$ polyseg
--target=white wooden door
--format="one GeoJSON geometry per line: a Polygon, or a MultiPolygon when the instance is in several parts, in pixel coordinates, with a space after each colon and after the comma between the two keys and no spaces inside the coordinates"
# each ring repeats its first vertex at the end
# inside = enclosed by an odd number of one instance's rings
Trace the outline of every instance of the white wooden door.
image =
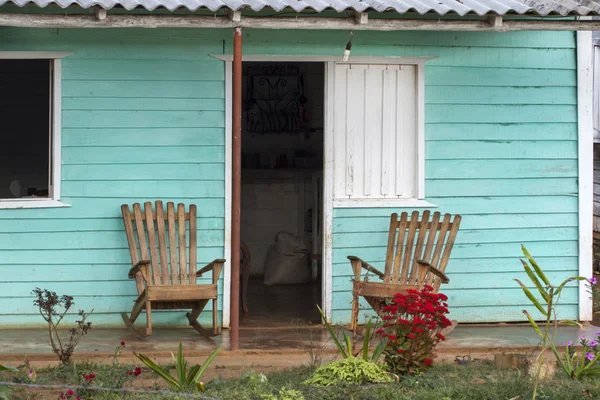
{"type": "Polygon", "coordinates": [[[354,64],[335,64],[334,101],[334,199],[378,199],[417,198],[417,65],[354,64]]]}

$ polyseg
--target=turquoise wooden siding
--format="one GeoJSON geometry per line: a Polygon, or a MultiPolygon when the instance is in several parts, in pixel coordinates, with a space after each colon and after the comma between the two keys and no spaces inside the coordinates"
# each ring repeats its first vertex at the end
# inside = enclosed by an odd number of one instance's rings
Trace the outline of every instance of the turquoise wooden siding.
{"type": "MultiPolygon", "coordinates": [[[[63,200],[73,205],[70,209],[0,210],[0,324],[39,324],[28,293],[36,285],[75,295],[78,307],[95,308],[97,323],[120,324],[119,312],[129,309],[135,294],[134,284],[126,278],[128,254],[119,216],[119,204],[158,198],[199,204],[200,261],[223,256],[224,178],[224,65],[208,55],[232,51],[230,30],[25,30],[0,28],[0,50],[74,51],[63,62],[63,200]]],[[[528,304],[512,279],[521,276],[520,243],[525,244],[552,278],[557,280],[578,273],[576,61],[575,35],[568,32],[522,32],[500,33],[452,32],[355,32],[352,55],[397,56],[436,56],[426,67],[426,196],[441,212],[460,213],[465,217],[448,270],[452,283],[446,287],[454,319],[472,322],[522,320],[521,310],[528,304]]],[[[403,210],[386,208],[334,209],[333,234],[333,320],[339,322],[349,321],[351,294],[349,253],[380,266],[384,258],[389,213],[403,210]]],[[[347,31],[274,31],[245,30],[244,49],[245,54],[305,54],[340,55],[347,40],[347,31]]],[[[577,286],[570,286],[561,298],[560,318],[577,318],[577,286]]],[[[183,323],[182,314],[162,313],[156,320],[170,324],[183,323]]]]}
{"type": "MultiPolygon", "coordinates": [[[[199,265],[224,256],[224,65],[208,54],[224,51],[220,32],[131,30],[110,31],[54,30],[32,30],[0,28],[0,51],[68,51],[74,53],[63,59],[62,80],[62,200],[72,207],[56,209],[0,210],[0,326],[40,325],[43,321],[32,305],[31,290],[36,286],[75,296],[76,309],[95,310],[90,320],[96,325],[122,325],[120,312],[129,311],[137,294],[134,282],[126,278],[130,263],[120,212],[120,204],[159,199],[198,204],[199,265]]],[[[154,318],[158,324],[187,325],[183,312],[156,312],[154,318]]],[[[202,316],[208,323],[209,313],[202,316]]]]}

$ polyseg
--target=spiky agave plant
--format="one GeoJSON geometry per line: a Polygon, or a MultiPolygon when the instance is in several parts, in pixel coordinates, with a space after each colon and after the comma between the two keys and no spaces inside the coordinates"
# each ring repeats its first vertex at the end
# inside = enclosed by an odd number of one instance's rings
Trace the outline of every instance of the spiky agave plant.
{"type": "Polygon", "coordinates": [[[221,350],[221,346],[212,352],[201,366],[197,364],[187,371],[187,363],[184,357],[181,341],[179,345],[177,356],[171,353],[176,365],[176,376],[175,378],[170,375],[168,370],[163,369],[143,354],[134,352],[134,355],[165,381],[173,388],[181,391],[188,390],[203,389],[204,385],[200,380],[203,374],[221,350]]]}

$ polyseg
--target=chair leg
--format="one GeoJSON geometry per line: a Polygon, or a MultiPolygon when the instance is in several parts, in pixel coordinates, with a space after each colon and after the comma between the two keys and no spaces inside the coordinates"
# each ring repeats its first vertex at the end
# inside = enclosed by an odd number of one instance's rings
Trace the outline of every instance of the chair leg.
{"type": "Polygon", "coordinates": [[[146,313],[147,321],[146,332],[147,336],[153,335],[152,334],[152,324],[151,307],[151,303],[148,299],[146,302],[146,313]]]}
{"type": "Polygon", "coordinates": [[[146,296],[145,290],[136,300],[132,309],[130,317],[124,311],[121,315],[126,326],[130,332],[140,339],[147,336],[146,332],[136,329],[133,324],[137,319],[141,313],[145,306],[147,301],[146,296]]]}
{"type": "Polygon", "coordinates": [[[242,281],[242,308],[245,313],[248,313],[247,295],[249,278],[249,270],[243,272],[242,281]]]}
{"type": "Polygon", "coordinates": [[[203,300],[198,302],[197,306],[191,312],[185,313],[190,325],[200,334],[205,337],[212,337],[218,335],[218,333],[214,334],[214,329],[212,330],[204,328],[197,320],[202,311],[208,303],[208,300],[203,300]]]}
{"type": "Polygon", "coordinates": [[[352,345],[353,351],[356,347],[356,343],[358,323],[359,311],[359,295],[353,290],[352,312],[351,317],[351,328],[353,336],[352,345]]]}
{"type": "Polygon", "coordinates": [[[213,299],[212,301],[213,311],[213,334],[216,336],[220,334],[220,330],[218,318],[218,304],[217,299],[213,299]]]}

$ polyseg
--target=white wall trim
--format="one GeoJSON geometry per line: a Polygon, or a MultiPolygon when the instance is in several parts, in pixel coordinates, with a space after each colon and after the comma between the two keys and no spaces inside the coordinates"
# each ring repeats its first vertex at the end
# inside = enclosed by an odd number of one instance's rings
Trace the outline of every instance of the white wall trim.
{"type": "Polygon", "coordinates": [[[232,200],[232,101],[232,62],[226,62],[224,67],[225,69],[225,162],[225,215],[224,222],[225,226],[224,233],[224,257],[226,261],[224,268],[223,293],[223,312],[222,310],[223,319],[222,323],[224,328],[229,328],[230,324],[231,288],[231,242],[232,200]]]}
{"type": "Polygon", "coordinates": [[[44,208],[50,208],[69,207],[72,205],[58,201],[50,199],[44,198],[30,198],[26,199],[4,200],[0,201],[0,209],[21,209],[44,208]]]}
{"type": "Polygon", "coordinates": [[[40,198],[0,199],[0,209],[19,208],[37,208],[64,207],[69,205],[59,202],[61,195],[61,169],[62,165],[61,158],[62,114],[62,67],[61,58],[73,54],[65,52],[24,52],[16,51],[4,52],[0,51],[0,59],[46,59],[51,60],[52,88],[49,115],[51,140],[49,141],[50,163],[49,167],[52,175],[51,179],[52,183],[49,182],[49,198],[40,198]]]}
{"type": "MultiPolygon", "coordinates": [[[[578,165],[579,191],[578,195],[579,203],[579,275],[588,278],[592,276],[593,268],[592,246],[593,228],[593,61],[592,32],[577,32],[577,59],[578,135],[578,165]]],[[[593,313],[592,301],[586,287],[587,282],[581,281],[579,285],[579,320],[584,321],[592,321],[593,313]]]]}
{"type": "Polygon", "coordinates": [[[434,208],[438,206],[425,200],[415,199],[335,199],[333,202],[333,208],[383,208],[387,207],[394,208],[434,208]]]}
{"type": "Polygon", "coordinates": [[[61,196],[61,170],[62,166],[61,149],[62,123],[62,76],[61,67],[62,69],[61,59],[54,59],[53,62],[52,97],[52,139],[52,154],[51,158],[52,166],[52,182],[51,193],[49,193],[53,200],[60,200],[61,196]]]}
{"type": "Polygon", "coordinates": [[[60,59],[68,56],[74,53],[71,52],[56,52],[34,51],[0,51],[0,59],[60,59]]]}
{"type": "Polygon", "coordinates": [[[323,260],[322,271],[322,307],[327,321],[332,322],[333,300],[332,286],[333,250],[333,210],[334,184],[333,180],[334,174],[334,95],[334,81],[335,61],[328,61],[325,63],[324,118],[324,151],[323,158],[324,162],[323,183],[323,220],[322,243],[323,260]]]}
{"type": "MultiPolygon", "coordinates": [[[[417,159],[417,199],[425,199],[425,66],[423,62],[417,64],[417,83],[416,81],[417,107],[417,159]]],[[[413,207],[421,207],[417,205],[413,207]]]]}

